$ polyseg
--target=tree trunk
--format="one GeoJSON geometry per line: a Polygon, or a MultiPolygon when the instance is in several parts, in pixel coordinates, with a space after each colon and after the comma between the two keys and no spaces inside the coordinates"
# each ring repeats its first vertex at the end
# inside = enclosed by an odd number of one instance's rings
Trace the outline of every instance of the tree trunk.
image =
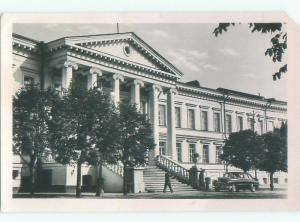
{"type": "Polygon", "coordinates": [[[255,167],[255,178],[257,181],[257,169],[255,167]]]}
{"type": "Polygon", "coordinates": [[[126,166],[124,165],[123,180],[123,195],[126,196],[127,194],[127,173],[126,166]]]}
{"type": "Polygon", "coordinates": [[[101,160],[98,166],[97,165],[98,169],[98,175],[96,185],[96,195],[97,197],[101,197],[103,187],[102,172],[102,165],[101,160]]]}
{"type": "Polygon", "coordinates": [[[271,172],[270,175],[270,190],[273,191],[274,189],[274,183],[273,178],[274,172],[271,172]]]}
{"type": "Polygon", "coordinates": [[[29,173],[30,181],[30,196],[33,197],[35,189],[35,180],[34,171],[34,167],[32,166],[29,167],[29,171],[30,175],[29,173]]]}
{"type": "Polygon", "coordinates": [[[79,161],[78,160],[77,167],[77,177],[76,192],[76,198],[80,198],[81,196],[81,171],[82,163],[79,161]]]}

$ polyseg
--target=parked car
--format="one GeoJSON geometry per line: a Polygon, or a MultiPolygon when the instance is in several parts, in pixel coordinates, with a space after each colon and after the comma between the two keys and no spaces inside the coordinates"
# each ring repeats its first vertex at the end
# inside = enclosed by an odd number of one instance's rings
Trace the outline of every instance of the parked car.
{"type": "Polygon", "coordinates": [[[230,190],[234,192],[238,192],[239,190],[248,189],[254,192],[259,188],[259,184],[258,180],[253,178],[250,174],[242,172],[228,172],[223,175],[223,177],[219,177],[217,181],[216,179],[213,183],[215,191],[228,190],[230,190]]]}

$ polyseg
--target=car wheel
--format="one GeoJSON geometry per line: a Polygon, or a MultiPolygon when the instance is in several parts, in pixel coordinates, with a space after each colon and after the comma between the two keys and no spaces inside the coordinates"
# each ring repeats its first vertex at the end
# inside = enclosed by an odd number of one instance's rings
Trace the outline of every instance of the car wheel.
{"type": "Polygon", "coordinates": [[[250,188],[251,192],[255,192],[256,191],[256,187],[252,184],[251,183],[250,188]]]}
{"type": "Polygon", "coordinates": [[[237,188],[235,184],[233,184],[232,187],[232,192],[237,192],[237,188]]]}

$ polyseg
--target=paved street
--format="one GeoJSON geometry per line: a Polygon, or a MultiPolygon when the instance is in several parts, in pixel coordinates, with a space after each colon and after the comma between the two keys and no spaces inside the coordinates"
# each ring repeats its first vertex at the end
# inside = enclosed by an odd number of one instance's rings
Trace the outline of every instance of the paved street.
{"type": "MultiPolygon", "coordinates": [[[[255,192],[245,191],[235,192],[224,192],[202,191],[194,191],[171,193],[170,192],[164,193],[147,193],[129,194],[125,197],[120,193],[106,193],[99,199],[113,199],[117,198],[124,199],[272,199],[285,198],[287,197],[287,193],[285,189],[278,189],[274,191],[271,191],[267,189],[263,189],[255,192]]],[[[34,198],[75,198],[75,193],[37,193],[34,198]]],[[[83,193],[81,198],[88,198],[92,199],[99,198],[94,196],[94,193],[83,193]]],[[[19,194],[14,194],[14,198],[29,198],[29,195],[26,193],[17,193],[19,194]]]]}

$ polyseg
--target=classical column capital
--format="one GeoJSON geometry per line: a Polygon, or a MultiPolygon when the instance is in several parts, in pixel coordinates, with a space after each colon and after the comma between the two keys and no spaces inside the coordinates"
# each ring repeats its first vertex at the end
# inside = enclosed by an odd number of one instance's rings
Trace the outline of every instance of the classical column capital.
{"type": "Polygon", "coordinates": [[[140,80],[134,79],[131,83],[131,85],[140,85],[138,86],[142,87],[144,86],[144,82],[140,80]]]}
{"type": "Polygon", "coordinates": [[[102,76],[102,73],[101,69],[93,67],[92,67],[89,69],[89,73],[92,74],[96,74],[98,76],[102,76]]]}
{"type": "Polygon", "coordinates": [[[174,88],[169,88],[167,91],[167,93],[173,94],[174,95],[178,94],[178,91],[174,88]]]}
{"type": "Polygon", "coordinates": [[[151,86],[151,88],[153,91],[162,92],[163,91],[161,86],[154,84],[151,86]]]}
{"type": "Polygon", "coordinates": [[[124,76],[120,74],[116,73],[117,74],[112,75],[112,79],[115,80],[119,80],[123,82],[124,80],[124,76]]]}
{"type": "Polygon", "coordinates": [[[66,60],[63,64],[63,67],[67,68],[71,68],[75,70],[79,69],[78,68],[78,66],[75,62],[67,60],[67,62],[66,60]]]}

